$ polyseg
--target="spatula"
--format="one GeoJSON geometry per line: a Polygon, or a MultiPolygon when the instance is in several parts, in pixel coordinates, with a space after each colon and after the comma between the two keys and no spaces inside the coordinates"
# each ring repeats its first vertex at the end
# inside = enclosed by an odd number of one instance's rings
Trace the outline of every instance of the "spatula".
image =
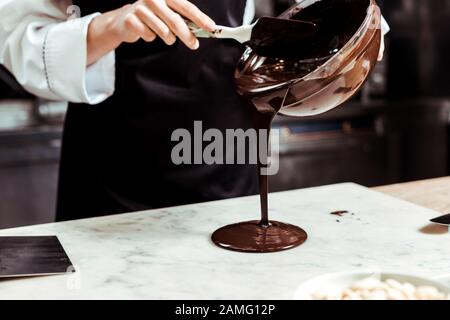
{"type": "Polygon", "coordinates": [[[450,226],[450,214],[448,214],[443,216],[435,218],[431,220],[430,221],[437,224],[446,226],[450,226]]]}
{"type": "Polygon", "coordinates": [[[234,28],[222,26],[218,26],[214,32],[209,32],[202,29],[193,23],[188,21],[188,25],[191,31],[199,38],[234,39],[249,46],[258,54],[263,56],[275,58],[281,58],[293,55],[293,50],[298,51],[300,47],[307,47],[308,43],[308,39],[312,39],[318,30],[314,23],[304,21],[283,19],[271,17],[262,17],[252,24],[234,28]]]}

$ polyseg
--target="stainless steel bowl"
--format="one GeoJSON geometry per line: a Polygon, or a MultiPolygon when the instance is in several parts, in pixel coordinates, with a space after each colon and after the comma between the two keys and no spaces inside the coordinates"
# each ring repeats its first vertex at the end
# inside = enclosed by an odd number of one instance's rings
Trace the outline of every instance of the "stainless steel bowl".
{"type": "MultiPolygon", "coordinates": [[[[316,68],[306,75],[303,73],[287,72],[285,77],[281,79],[264,75],[260,76],[257,71],[262,69],[270,62],[272,71],[277,69],[293,71],[292,62],[278,59],[274,68],[272,59],[257,56],[250,48],[245,52],[240,61],[235,76],[237,80],[238,91],[243,94],[250,95],[253,103],[261,108],[260,100],[269,101],[283,101],[279,113],[283,115],[299,117],[316,115],[331,110],[351,98],[365,82],[376,64],[380,49],[382,36],[381,27],[381,11],[374,0],[367,0],[367,13],[363,22],[357,31],[341,49],[333,55],[318,60],[316,68]],[[240,90],[245,87],[246,93],[240,90]]],[[[291,9],[301,10],[319,1],[328,1],[326,0],[302,0],[291,9]]],[[[284,13],[281,17],[287,17],[288,13],[284,13]]]]}

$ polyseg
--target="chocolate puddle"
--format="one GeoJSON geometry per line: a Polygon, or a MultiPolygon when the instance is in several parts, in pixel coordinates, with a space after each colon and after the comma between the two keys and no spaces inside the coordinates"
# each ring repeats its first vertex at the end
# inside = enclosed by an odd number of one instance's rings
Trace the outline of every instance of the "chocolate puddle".
{"type": "MultiPolygon", "coordinates": [[[[288,89],[293,80],[299,79],[313,71],[326,62],[347,43],[357,31],[366,17],[369,0],[321,0],[301,10],[296,6],[283,14],[280,18],[308,21],[313,22],[317,27],[317,35],[312,43],[293,43],[291,52],[296,54],[289,58],[264,58],[251,52],[245,53],[236,70],[235,79],[238,91],[249,104],[253,111],[253,121],[255,130],[263,129],[270,131],[272,121],[281,108],[301,100],[297,94],[288,89]]],[[[221,228],[212,234],[212,241],[218,246],[226,249],[244,252],[274,252],[294,248],[305,242],[307,238],[307,233],[299,227],[275,221],[270,221],[268,211],[268,177],[260,173],[268,159],[259,159],[259,179],[261,210],[261,220],[238,223],[221,228]]],[[[315,92],[317,91],[316,83],[313,79],[309,89],[315,92]]],[[[316,107],[318,113],[326,110],[319,103],[316,107]]],[[[266,52],[266,56],[272,56],[272,52],[266,52]]],[[[297,108],[304,108],[300,103],[297,108]]],[[[302,91],[299,95],[306,94],[302,91]]]]}

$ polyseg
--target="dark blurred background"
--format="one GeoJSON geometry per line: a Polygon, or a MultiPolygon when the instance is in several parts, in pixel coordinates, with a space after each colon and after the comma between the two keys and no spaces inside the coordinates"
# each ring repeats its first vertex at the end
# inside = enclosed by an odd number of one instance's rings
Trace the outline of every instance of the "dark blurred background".
{"type": "MultiPolygon", "coordinates": [[[[350,181],[369,186],[374,186],[449,175],[450,90],[450,0],[387,0],[378,2],[392,29],[386,39],[385,60],[379,64],[371,78],[360,93],[349,102],[337,109],[317,117],[297,119],[278,117],[275,126],[281,128],[280,173],[271,179],[271,191],[278,191],[350,181]]],[[[34,98],[23,91],[10,74],[0,67],[0,228],[48,222],[54,219],[57,177],[62,127],[66,106],[62,103],[51,103],[34,98]]],[[[286,9],[293,1],[288,0],[256,0],[257,15],[275,15],[286,9]]]]}

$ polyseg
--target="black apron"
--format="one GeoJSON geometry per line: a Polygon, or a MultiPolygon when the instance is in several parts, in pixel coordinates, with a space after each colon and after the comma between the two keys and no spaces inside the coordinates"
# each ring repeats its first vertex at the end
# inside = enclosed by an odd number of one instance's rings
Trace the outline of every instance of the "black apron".
{"type": "MultiPolygon", "coordinates": [[[[172,149],[177,143],[171,141],[172,132],[179,128],[185,128],[193,134],[194,121],[203,121],[203,131],[213,127],[220,130],[241,128],[245,130],[251,127],[250,109],[236,93],[233,77],[234,68],[243,51],[242,46],[231,40],[202,39],[199,51],[191,51],[178,41],[174,46],[167,46],[160,40],[150,43],[123,44],[116,51],[116,89],[114,95],[99,105],[91,106],[71,103],[66,117],[60,171],[57,217],[58,221],[82,218],[179,205],[248,195],[257,193],[257,167],[250,165],[173,165],[171,158],[172,149]]],[[[246,0],[198,0],[191,1],[221,25],[236,26],[242,24],[246,0]]],[[[83,15],[116,9],[131,1],[105,0],[75,0],[83,15]]]]}

